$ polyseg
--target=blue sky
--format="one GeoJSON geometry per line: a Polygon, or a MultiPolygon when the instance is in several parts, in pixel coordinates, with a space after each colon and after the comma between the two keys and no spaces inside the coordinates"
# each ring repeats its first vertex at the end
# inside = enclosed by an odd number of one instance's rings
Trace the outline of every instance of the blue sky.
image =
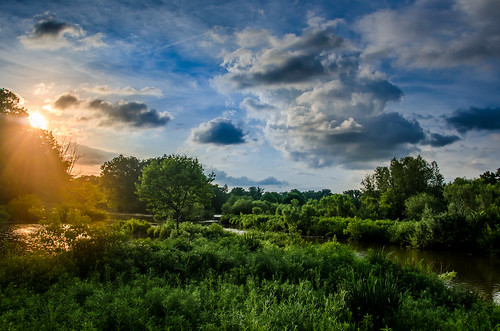
{"type": "Polygon", "coordinates": [[[218,183],[233,186],[261,186],[267,191],[303,190],[328,188],[335,192],[359,188],[361,179],[378,165],[387,165],[391,158],[422,154],[428,161],[436,160],[447,182],[459,176],[471,178],[500,166],[500,4],[497,0],[343,1],[100,1],[5,1],[0,4],[0,85],[19,94],[29,110],[47,118],[47,128],[60,138],[77,142],[84,156],[77,167],[80,174],[98,174],[100,164],[119,154],[145,158],[177,153],[197,157],[206,169],[216,172],[218,183]]]}

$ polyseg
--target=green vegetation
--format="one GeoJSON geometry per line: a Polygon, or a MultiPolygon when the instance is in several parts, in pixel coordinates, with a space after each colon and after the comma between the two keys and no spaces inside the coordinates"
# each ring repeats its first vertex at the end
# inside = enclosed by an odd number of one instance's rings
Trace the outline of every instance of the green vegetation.
{"type": "Polygon", "coordinates": [[[457,178],[453,183],[444,184],[436,163],[429,164],[419,156],[392,160],[389,167],[377,167],[374,173],[365,177],[362,191],[351,190],[338,195],[327,191],[313,192],[300,192],[296,190],[279,194],[266,192],[259,200],[253,199],[249,191],[233,189],[222,209],[223,214],[222,223],[245,229],[258,229],[264,231],[274,231],[297,232],[303,235],[333,237],[396,244],[418,248],[434,248],[479,251],[495,254],[500,253],[500,168],[496,173],[486,172],[476,179],[457,178]]]}
{"type": "Polygon", "coordinates": [[[214,180],[214,175],[205,176],[203,168],[197,159],[190,158],[186,156],[173,155],[164,157],[159,160],[152,160],[148,165],[143,168],[142,174],[137,185],[137,193],[141,200],[146,201],[152,212],[157,216],[165,218],[171,215],[176,220],[178,229],[180,220],[194,214],[199,214],[199,210],[204,210],[206,205],[211,201],[212,193],[210,183],[214,180]]]}
{"type": "Polygon", "coordinates": [[[173,329],[254,329],[267,330],[290,329],[368,330],[385,328],[422,330],[435,329],[471,329],[494,330],[500,323],[500,308],[484,302],[464,289],[447,287],[438,276],[419,266],[399,265],[373,252],[361,259],[343,245],[333,242],[320,245],[310,245],[293,235],[250,232],[244,235],[233,235],[217,225],[203,226],[184,221],[178,230],[172,221],[156,227],[144,221],[132,220],[116,223],[113,229],[97,226],[86,217],[76,215],[67,223],[50,222],[38,236],[42,242],[52,244],[27,255],[12,250],[0,258],[0,329],[173,329]]]}

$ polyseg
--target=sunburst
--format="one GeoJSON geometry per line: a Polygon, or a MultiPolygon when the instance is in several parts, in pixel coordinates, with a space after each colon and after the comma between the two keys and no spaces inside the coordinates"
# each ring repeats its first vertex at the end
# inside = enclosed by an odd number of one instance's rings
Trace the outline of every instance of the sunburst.
{"type": "Polygon", "coordinates": [[[44,116],[39,113],[33,113],[31,114],[30,114],[28,119],[31,126],[34,127],[46,130],[48,123],[44,116]]]}

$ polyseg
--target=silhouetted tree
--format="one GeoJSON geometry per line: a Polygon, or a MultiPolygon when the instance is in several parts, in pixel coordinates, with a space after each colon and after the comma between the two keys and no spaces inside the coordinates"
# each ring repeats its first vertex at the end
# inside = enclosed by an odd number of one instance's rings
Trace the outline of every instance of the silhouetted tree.
{"type": "Polygon", "coordinates": [[[142,173],[144,162],[132,156],[127,157],[120,155],[104,163],[101,167],[101,185],[106,191],[108,198],[108,204],[119,212],[144,212],[146,209],[146,204],[138,199],[140,198],[135,194],[136,189],[135,185],[142,173]]]}
{"type": "Polygon", "coordinates": [[[35,194],[42,197],[46,200],[56,200],[61,198],[61,194],[69,180],[67,172],[69,164],[65,159],[60,145],[56,141],[51,132],[32,127],[28,123],[27,119],[28,115],[27,110],[19,105],[20,99],[16,94],[5,89],[0,89],[0,202],[5,202],[25,194],[35,194]]]}

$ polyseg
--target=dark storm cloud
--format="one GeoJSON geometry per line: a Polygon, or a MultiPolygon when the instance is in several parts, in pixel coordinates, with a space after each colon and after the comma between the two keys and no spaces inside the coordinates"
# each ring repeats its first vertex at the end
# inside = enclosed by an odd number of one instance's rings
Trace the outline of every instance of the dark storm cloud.
{"type": "Polygon", "coordinates": [[[69,48],[80,51],[92,48],[105,46],[102,40],[104,33],[97,33],[93,35],[87,36],[85,31],[77,24],[62,22],[57,20],[49,11],[33,18],[37,21],[31,26],[31,30],[27,35],[19,36],[19,40],[28,48],[41,49],[52,49],[69,48]]]}
{"type": "Polygon", "coordinates": [[[408,152],[414,149],[413,145],[417,144],[425,139],[424,131],[417,121],[409,120],[397,113],[384,113],[377,116],[370,118],[363,124],[359,130],[329,136],[326,140],[321,150],[316,153],[324,153],[329,156],[322,159],[322,162],[316,164],[317,167],[328,166],[336,162],[347,164],[365,161],[380,160],[386,159],[400,153],[401,151],[408,152]]]}
{"type": "Polygon", "coordinates": [[[241,187],[258,186],[279,186],[288,185],[288,182],[284,181],[281,181],[274,177],[270,177],[260,180],[254,180],[249,178],[245,176],[239,177],[235,177],[229,176],[226,172],[214,169],[216,177],[215,181],[223,185],[225,184],[229,186],[241,187]]]}
{"type": "Polygon", "coordinates": [[[298,41],[290,46],[289,49],[294,49],[311,51],[315,51],[315,52],[324,50],[337,48],[341,46],[344,42],[342,38],[330,32],[326,31],[312,31],[307,33],[298,41]]]}
{"type": "Polygon", "coordinates": [[[442,147],[451,144],[460,140],[460,137],[459,137],[455,135],[444,135],[433,133],[428,136],[426,140],[422,143],[425,145],[430,145],[433,147],[442,147]]]}
{"type": "Polygon", "coordinates": [[[56,21],[54,18],[48,18],[50,19],[40,21],[33,26],[32,36],[40,38],[46,36],[57,37],[66,29],[71,27],[68,24],[61,22],[56,21]]]}
{"type": "Polygon", "coordinates": [[[65,94],[58,98],[58,100],[54,103],[54,107],[55,107],[62,110],[70,107],[79,105],[80,101],[79,100],[76,96],[69,94],[65,94]]]}
{"type": "Polygon", "coordinates": [[[192,132],[192,140],[196,142],[207,144],[223,145],[227,145],[240,144],[245,142],[243,130],[233,125],[231,121],[219,118],[203,124],[192,132]]]}
{"type": "Polygon", "coordinates": [[[89,103],[90,108],[96,109],[102,114],[107,117],[108,120],[100,124],[103,125],[112,125],[116,122],[129,124],[136,127],[152,128],[165,126],[173,117],[167,112],[160,113],[154,109],[149,110],[146,104],[135,102],[120,102],[116,104],[112,104],[102,100],[96,99],[89,103]]]}
{"type": "Polygon", "coordinates": [[[400,100],[403,95],[403,93],[401,89],[392,83],[384,79],[380,79],[376,80],[360,81],[360,85],[364,88],[361,90],[372,93],[377,99],[383,100],[387,100],[387,101],[391,100],[395,101],[400,100]]]}
{"type": "Polygon", "coordinates": [[[242,107],[250,111],[259,112],[271,111],[275,111],[277,109],[273,106],[268,104],[264,104],[257,100],[253,98],[247,97],[242,101],[241,106],[242,107]]]}
{"type": "MultiPolygon", "coordinates": [[[[324,168],[338,163],[350,168],[356,167],[363,168],[362,163],[378,160],[382,160],[409,153],[417,149],[415,145],[425,140],[424,131],[418,122],[407,119],[397,113],[384,113],[371,118],[360,124],[346,126],[344,130],[334,131],[328,134],[324,133],[318,135],[312,130],[306,134],[303,129],[288,131],[285,136],[294,137],[301,137],[290,143],[283,144],[282,148],[291,159],[304,162],[313,168],[324,168]],[[306,146],[302,149],[296,148],[298,146],[306,146]]],[[[275,132],[282,132],[282,128],[274,128],[275,132]]]]}
{"type": "Polygon", "coordinates": [[[366,135],[363,142],[364,144],[380,146],[381,145],[394,146],[405,143],[416,144],[426,138],[423,130],[418,122],[414,120],[409,120],[405,118],[398,113],[383,113],[368,120],[365,131],[366,135]]]}
{"type": "Polygon", "coordinates": [[[305,55],[287,58],[283,63],[267,66],[266,70],[261,72],[240,74],[234,75],[231,79],[236,86],[240,88],[244,88],[263,85],[273,85],[287,83],[287,84],[304,82],[314,77],[324,75],[326,72],[321,62],[320,58],[314,55],[305,55]]]}
{"type": "MultiPolygon", "coordinates": [[[[217,81],[228,84],[220,86],[245,87],[255,97],[247,97],[240,105],[251,117],[265,122],[264,135],[272,145],[291,159],[304,162],[314,169],[339,164],[349,167],[377,160],[382,160],[414,151],[427,137],[419,122],[405,118],[401,114],[386,111],[387,102],[402,100],[403,92],[399,87],[389,81],[385,75],[360,65],[360,53],[327,29],[320,27],[309,27],[303,34],[272,39],[258,50],[239,49],[225,57],[224,65],[228,72],[217,81]]],[[[434,136],[434,144],[444,143],[444,137],[434,136]]]]}
{"type": "Polygon", "coordinates": [[[452,113],[452,115],[445,117],[446,122],[462,134],[472,130],[488,130],[486,131],[500,130],[500,107],[494,108],[480,108],[472,107],[468,109],[459,109],[452,113]]]}

